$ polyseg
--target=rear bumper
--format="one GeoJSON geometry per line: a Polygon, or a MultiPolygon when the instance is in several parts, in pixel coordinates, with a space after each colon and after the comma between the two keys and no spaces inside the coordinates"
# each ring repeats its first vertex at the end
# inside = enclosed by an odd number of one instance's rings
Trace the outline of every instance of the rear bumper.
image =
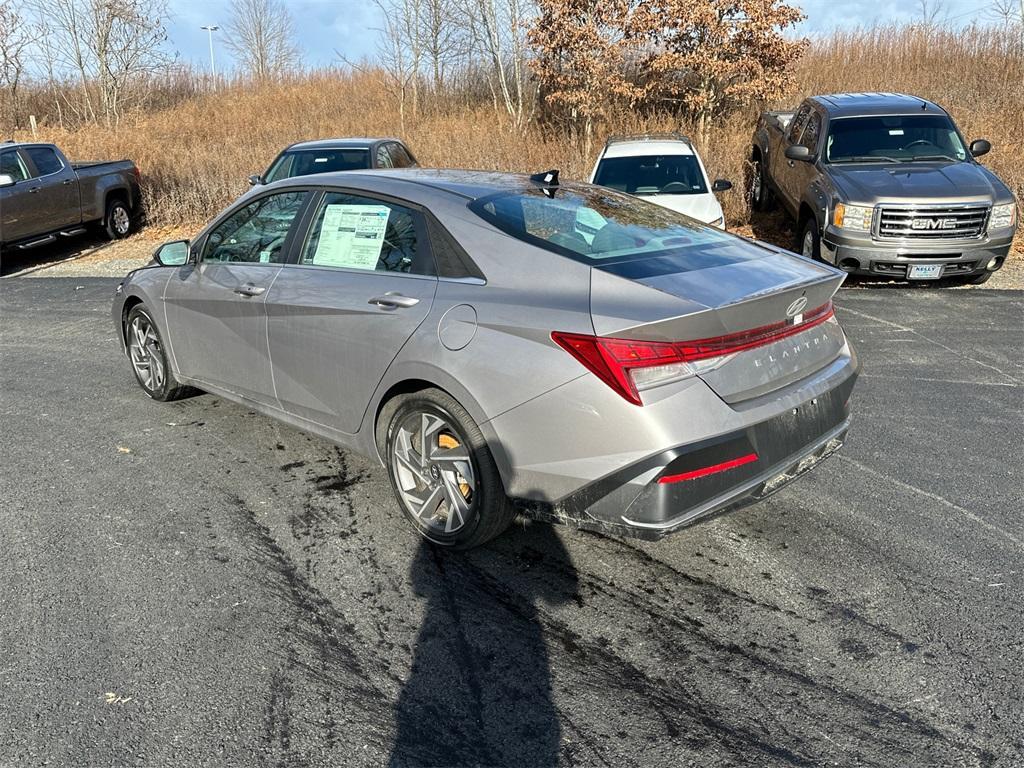
{"type": "Polygon", "coordinates": [[[850,425],[848,402],[856,376],[852,374],[836,387],[765,420],[713,438],[672,448],[641,460],[585,486],[554,503],[519,501],[520,508],[539,518],[619,535],[655,540],[699,522],[760,501],[818,465],[842,446],[850,425]],[[755,454],[756,459],[712,474],[701,475],[701,470],[755,454]],[[681,477],[685,479],[666,482],[658,481],[681,477]]]}
{"type": "Polygon", "coordinates": [[[974,242],[885,243],[869,240],[865,241],[853,239],[827,230],[821,238],[821,255],[824,260],[852,274],[907,278],[909,266],[913,264],[943,264],[942,277],[975,275],[1001,268],[1011,248],[1013,233],[997,238],[987,238],[974,242]],[[994,269],[989,270],[988,265],[994,259],[996,263],[994,269]]]}

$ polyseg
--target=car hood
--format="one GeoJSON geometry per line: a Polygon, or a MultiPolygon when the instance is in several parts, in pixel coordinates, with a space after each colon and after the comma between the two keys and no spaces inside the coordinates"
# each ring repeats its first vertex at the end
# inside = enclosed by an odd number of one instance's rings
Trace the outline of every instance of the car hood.
{"type": "Polygon", "coordinates": [[[992,202],[1009,194],[1008,190],[991,172],[976,163],[966,162],[951,163],[918,162],[911,164],[887,165],[868,164],[830,165],[828,171],[837,186],[849,202],[874,204],[882,202],[992,202]]]}
{"type": "Polygon", "coordinates": [[[724,216],[721,207],[714,195],[710,193],[702,194],[680,194],[646,195],[640,196],[645,200],[685,215],[704,223],[710,223],[724,216]]]}

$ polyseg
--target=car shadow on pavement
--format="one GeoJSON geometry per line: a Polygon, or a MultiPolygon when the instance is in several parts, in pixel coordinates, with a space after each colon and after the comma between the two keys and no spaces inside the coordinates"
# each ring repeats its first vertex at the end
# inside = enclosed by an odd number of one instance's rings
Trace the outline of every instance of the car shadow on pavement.
{"type": "Polygon", "coordinates": [[[414,646],[410,675],[395,706],[396,729],[389,767],[432,765],[542,766],[558,764],[561,736],[558,712],[553,699],[551,671],[538,606],[556,607],[577,599],[578,580],[569,556],[552,525],[532,525],[522,532],[511,561],[489,548],[466,553],[446,551],[422,541],[411,568],[411,581],[417,594],[426,599],[426,613],[414,646]],[[520,574],[513,592],[492,575],[496,559],[505,561],[520,574]],[[539,560],[558,565],[559,579],[550,579],[550,570],[528,572],[539,560]]]}

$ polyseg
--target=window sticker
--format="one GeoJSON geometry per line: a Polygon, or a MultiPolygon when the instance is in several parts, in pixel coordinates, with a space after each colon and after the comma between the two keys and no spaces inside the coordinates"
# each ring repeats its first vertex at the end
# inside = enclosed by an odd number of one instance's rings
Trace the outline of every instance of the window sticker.
{"type": "Polygon", "coordinates": [[[371,270],[376,268],[383,246],[390,208],[384,205],[327,204],[320,235],[312,261],[316,265],[371,270]]]}
{"type": "Polygon", "coordinates": [[[892,136],[904,136],[904,129],[891,129],[887,132],[892,136]]]}

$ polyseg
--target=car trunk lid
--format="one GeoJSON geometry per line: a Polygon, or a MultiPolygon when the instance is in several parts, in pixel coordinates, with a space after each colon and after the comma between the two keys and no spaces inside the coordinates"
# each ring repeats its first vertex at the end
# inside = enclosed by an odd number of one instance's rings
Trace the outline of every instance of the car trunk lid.
{"type": "Polygon", "coordinates": [[[837,358],[846,341],[834,318],[822,319],[825,309],[817,317],[811,313],[829,304],[845,276],[834,269],[787,253],[738,240],[726,247],[743,249],[745,259],[724,258],[707,268],[674,270],[670,262],[658,264],[656,258],[598,267],[592,270],[591,309],[595,332],[599,336],[658,342],[676,342],[712,339],[726,347],[748,347],[726,354],[714,368],[702,370],[701,378],[727,402],[733,403],[760,396],[813,373],[837,358]],[[752,259],[750,248],[761,248],[763,253],[752,259]],[[801,330],[807,316],[819,318],[801,330]]]}

